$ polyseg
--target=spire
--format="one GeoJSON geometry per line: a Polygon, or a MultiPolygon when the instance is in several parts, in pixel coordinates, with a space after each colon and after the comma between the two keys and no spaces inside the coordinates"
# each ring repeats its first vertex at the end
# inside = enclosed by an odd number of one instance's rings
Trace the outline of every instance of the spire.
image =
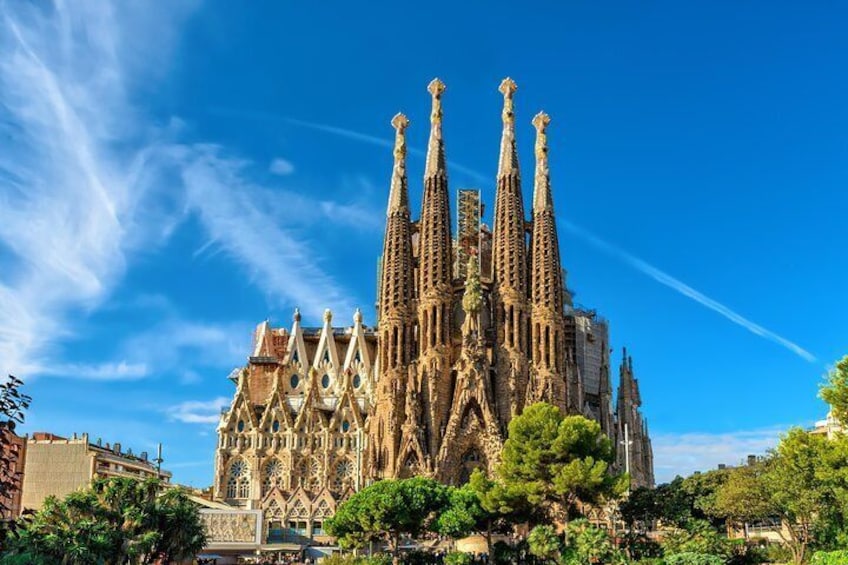
{"type": "Polygon", "coordinates": [[[493,251],[494,277],[501,295],[513,294],[517,297],[526,297],[527,289],[525,222],[515,138],[513,97],[517,87],[512,79],[505,78],[498,89],[504,94],[503,123],[503,133],[498,174],[493,232],[494,240],[493,251]]]}
{"type": "Polygon", "coordinates": [[[521,412],[524,406],[528,380],[529,324],[528,291],[528,274],[526,227],[515,138],[514,94],[517,86],[508,77],[501,83],[499,91],[504,95],[503,120],[503,130],[498,171],[493,230],[492,260],[494,323],[497,333],[497,356],[498,370],[503,377],[496,382],[496,394],[499,400],[498,408],[500,424],[505,428],[510,419],[521,412]]]}
{"type": "Polygon", "coordinates": [[[441,97],[446,88],[445,84],[440,79],[436,78],[428,84],[428,90],[432,97],[432,109],[430,118],[431,124],[431,130],[428,145],[425,172],[425,179],[439,175],[446,176],[446,163],[444,147],[444,143],[442,137],[442,116],[441,97]]]}
{"type": "Polygon", "coordinates": [[[451,220],[444,143],[442,136],[442,111],[441,100],[446,85],[436,77],[427,87],[432,98],[431,125],[423,185],[422,209],[418,228],[418,299],[417,312],[418,326],[416,340],[418,346],[420,397],[424,405],[426,417],[421,425],[428,430],[426,445],[430,453],[437,453],[441,439],[439,430],[443,429],[449,416],[452,381],[450,377],[451,357],[450,345],[453,291],[452,284],[453,259],[451,229],[451,220]]]}
{"type": "Polygon", "coordinates": [[[536,165],[534,193],[531,274],[532,289],[531,296],[534,308],[546,307],[558,322],[563,310],[564,288],[559,246],[551,192],[548,163],[548,153],[546,129],[551,120],[547,114],[539,112],[532,121],[537,133],[535,147],[536,165]]]}
{"type": "Polygon", "coordinates": [[[413,280],[412,271],[413,267],[411,229],[409,215],[406,171],[405,167],[406,143],[404,133],[410,121],[402,114],[397,114],[391,122],[396,131],[396,139],[394,149],[394,161],[387,213],[387,218],[383,253],[381,261],[381,271],[379,313],[381,318],[395,314],[405,319],[413,296],[413,280]]]}
{"type": "Polygon", "coordinates": [[[396,132],[394,151],[394,161],[387,215],[400,211],[408,212],[408,197],[406,167],[405,159],[407,150],[405,136],[405,131],[410,122],[404,114],[398,113],[392,120],[391,124],[395,128],[396,132]]]}
{"type": "Polygon", "coordinates": [[[449,199],[443,140],[441,132],[442,115],[441,98],[446,86],[438,79],[434,79],[427,88],[432,96],[431,128],[424,179],[424,189],[419,227],[418,312],[421,341],[420,351],[422,356],[431,348],[448,344],[450,332],[450,313],[452,273],[452,261],[449,199]]]}
{"type": "Polygon", "coordinates": [[[502,114],[503,127],[498,174],[499,178],[512,174],[519,175],[519,168],[515,137],[514,93],[517,91],[517,84],[510,78],[505,78],[500,85],[499,90],[504,96],[504,102],[502,114]]]}
{"type": "Polygon", "coordinates": [[[551,193],[548,160],[548,151],[546,130],[551,121],[550,116],[543,112],[539,112],[534,118],[532,122],[537,132],[535,148],[536,163],[535,182],[533,204],[534,213],[545,211],[553,211],[553,202],[551,193]]]}

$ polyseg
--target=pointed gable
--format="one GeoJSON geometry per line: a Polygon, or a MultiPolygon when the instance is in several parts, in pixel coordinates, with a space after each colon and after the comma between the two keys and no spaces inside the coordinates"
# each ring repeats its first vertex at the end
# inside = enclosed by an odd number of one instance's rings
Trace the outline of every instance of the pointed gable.
{"type": "Polygon", "coordinates": [[[354,388],[359,389],[367,378],[371,373],[371,357],[367,345],[364,328],[362,322],[363,320],[361,311],[357,308],[354,318],[354,324],[352,328],[351,339],[348,347],[343,366],[344,370],[350,370],[352,378],[359,374],[360,378],[359,387],[354,382],[354,388]]]}
{"type": "Polygon", "coordinates": [[[275,379],[273,387],[265,406],[263,413],[259,421],[259,426],[263,431],[271,433],[280,433],[292,428],[294,421],[283,391],[282,376],[283,374],[279,368],[275,375],[275,379]]]}
{"type": "Polygon", "coordinates": [[[329,393],[336,383],[337,376],[341,373],[340,369],[341,365],[335,341],[333,329],[331,324],[332,320],[332,314],[329,309],[324,312],[324,323],[320,335],[318,344],[313,361],[312,366],[318,374],[318,383],[320,386],[320,394],[329,393]]]}
{"type": "Polygon", "coordinates": [[[254,410],[254,406],[250,401],[248,383],[248,372],[246,368],[239,373],[237,390],[229,410],[224,418],[223,418],[219,427],[228,428],[236,432],[247,432],[258,426],[258,419],[254,410]]]}

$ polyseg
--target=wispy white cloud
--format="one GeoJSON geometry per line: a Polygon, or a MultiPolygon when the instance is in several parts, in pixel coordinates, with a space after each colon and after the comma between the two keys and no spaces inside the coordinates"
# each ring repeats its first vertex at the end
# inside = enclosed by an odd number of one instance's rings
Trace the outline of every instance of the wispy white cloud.
{"type": "Polygon", "coordinates": [[[135,46],[126,36],[143,42],[147,30],[140,27],[130,34],[117,22],[117,10],[132,12],[140,6],[100,4],[68,7],[61,1],[53,5],[0,3],[0,138],[5,139],[0,154],[0,240],[10,254],[0,292],[0,370],[28,372],[39,369],[31,361],[52,341],[74,331],[61,321],[70,310],[96,307],[125,269],[128,232],[136,227],[131,216],[148,195],[155,174],[134,175],[137,164],[145,159],[149,132],[140,127],[126,96],[129,83],[123,70],[143,60],[132,56],[135,46]],[[134,150],[116,150],[117,146],[134,146],[134,150]]]}
{"type": "Polygon", "coordinates": [[[269,209],[262,204],[263,189],[251,182],[245,173],[246,162],[224,155],[221,147],[210,145],[196,145],[177,148],[172,154],[179,164],[181,178],[186,190],[186,199],[189,209],[199,217],[209,236],[229,256],[243,266],[250,274],[252,281],[280,304],[297,305],[310,315],[319,317],[326,307],[353,312],[353,302],[349,293],[342,287],[320,266],[318,257],[307,241],[283,227],[283,218],[271,214],[269,209]]]}
{"type": "Polygon", "coordinates": [[[78,363],[60,364],[50,364],[39,368],[39,375],[97,381],[128,381],[137,380],[148,376],[150,372],[147,363],[132,363],[125,361],[94,364],[82,364],[78,363]]]}
{"type": "Polygon", "coordinates": [[[226,369],[243,362],[251,344],[251,324],[234,322],[228,323],[216,323],[197,320],[187,320],[172,314],[160,322],[135,332],[118,347],[122,355],[141,365],[149,367],[157,373],[169,373],[177,370],[187,384],[200,378],[196,371],[202,368],[226,369]],[[187,365],[196,369],[189,371],[187,365]]]}
{"type": "Polygon", "coordinates": [[[221,409],[229,406],[231,401],[227,398],[223,397],[218,397],[211,400],[203,401],[192,400],[183,402],[166,408],[165,412],[170,420],[184,423],[195,424],[215,424],[220,420],[221,409]]]}
{"type": "Polygon", "coordinates": [[[656,479],[658,483],[668,482],[678,475],[686,476],[696,471],[705,471],[716,468],[720,464],[737,465],[745,461],[748,455],[764,455],[770,449],[776,446],[782,434],[786,432],[790,426],[774,426],[757,429],[724,433],[693,432],[676,434],[672,433],[654,433],[652,439],[656,479]]]}
{"type": "MultiPolygon", "coordinates": [[[[0,2],[0,175],[0,265],[5,273],[0,286],[0,372],[16,372],[23,376],[72,374],[84,378],[139,378],[153,371],[152,364],[130,358],[89,365],[61,363],[59,342],[77,336],[73,320],[99,307],[121,281],[127,265],[137,253],[145,253],[167,239],[174,227],[194,213],[199,217],[213,248],[230,256],[274,302],[295,305],[319,315],[325,306],[351,309],[348,294],[315,260],[309,241],[291,230],[263,204],[274,194],[250,180],[256,165],[233,156],[233,152],[214,145],[178,143],[184,128],[179,119],[165,120],[162,128],[136,104],[138,88],[146,88],[167,68],[166,57],[183,21],[192,8],[192,2],[153,11],[145,2],[102,3],[68,6],[60,0],[53,4],[16,4],[0,2]]],[[[347,224],[369,217],[358,205],[317,199],[308,204],[320,213],[306,217],[322,223],[329,213],[347,224]]],[[[279,174],[292,168],[279,159],[272,167],[279,174]]]]}
{"type": "Polygon", "coordinates": [[[289,175],[293,173],[295,169],[294,165],[289,161],[285,159],[281,158],[274,158],[269,167],[269,171],[275,175],[284,176],[289,175]]]}
{"type": "Polygon", "coordinates": [[[809,362],[815,362],[816,358],[813,354],[786,338],[746,318],[724,305],[641,259],[591,233],[583,228],[560,218],[560,225],[604,252],[620,260],[665,286],[713,311],[754,334],[770,341],[776,343],[809,362]]]}

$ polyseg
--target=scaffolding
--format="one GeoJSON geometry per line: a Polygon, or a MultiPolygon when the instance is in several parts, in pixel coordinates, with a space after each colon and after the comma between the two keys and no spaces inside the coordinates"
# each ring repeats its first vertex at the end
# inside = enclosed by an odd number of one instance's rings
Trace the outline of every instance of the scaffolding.
{"type": "Polygon", "coordinates": [[[457,240],[457,252],[456,277],[462,279],[466,278],[468,259],[472,253],[479,254],[480,246],[482,210],[481,205],[480,191],[472,189],[459,189],[458,194],[457,240]]]}

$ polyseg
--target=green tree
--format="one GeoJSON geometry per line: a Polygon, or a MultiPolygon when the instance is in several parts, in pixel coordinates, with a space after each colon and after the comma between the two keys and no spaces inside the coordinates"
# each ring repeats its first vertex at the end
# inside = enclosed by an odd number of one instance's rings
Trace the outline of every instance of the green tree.
{"type": "Polygon", "coordinates": [[[530,507],[536,507],[549,516],[559,513],[567,520],[571,517],[578,502],[591,503],[622,494],[626,488],[627,477],[611,475],[608,471],[613,458],[612,443],[602,432],[599,423],[580,416],[563,416],[558,408],[546,403],[537,403],[527,408],[509,423],[509,434],[504,446],[501,463],[498,468],[498,480],[504,492],[516,498],[524,499],[530,507]]]}
{"type": "Polygon", "coordinates": [[[650,525],[660,517],[659,509],[660,505],[657,495],[657,489],[641,487],[632,490],[630,494],[619,504],[619,509],[623,520],[631,530],[645,530],[650,529],[650,525]]]}
{"type": "Polygon", "coordinates": [[[369,541],[383,540],[388,543],[395,563],[399,563],[399,548],[401,535],[417,536],[424,531],[435,531],[437,527],[437,516],[448,506],[449,498],[447,487],[429,478],[415,477],[410,479],[396,480],[388,479],[377,482],[356,493],[338,507],[336,514],[326,522],[328,532],[337,539],[342,546],[348,548],[361,547],[369,541]]]}
{"type": "Polygon", "coordinates": [[[794,429],[783,437],[775,451],[767,458],[752,468],[735,469],[716,496],[715,512],[737,522],[743,522],[776,517],[783,525],[779,534],[792,553],[794,563],[799,564],[804,562],[815,532],[823,528],[830,521],[840,517],[838,513],[846,500],[839,493],[846,493],[845,471],[831,468],[834,463],[843,465],[846,458],[844,442],[827,440],[824,436],[807,433],[799,429],[794,429]]]}
{"type": "Polygon", "coordinates": [[[564,549],[562,541],[552,526],[546,525],[538,525],[532,529],[527,539],[530,553],[542,561],[542,563],[558,563],[564,549]]]}
{"type": "Polygon", "coordinates": [[[10,538],[10,548],[2,563],[30,562],[37,563],[42,562],[81,565],[111,565],[165,563],[194,556],[205,544],[205,537],[197,508],[182,490],[176,489],[163,493],[159,482],[153,479],[140,481],[129,478],[95,479],[91,488],[74,492],[62,500],[48,496],[41,510],[21,520],[20,526],[10,538]]]}
{"type": "Polygon", "coordinates": [[[586,565],[597,564],[614,565],[627,563],[623,553],[614,546],[607,532],[591,524],[585,519],[571,521],[566,530],[567,541],[565,555],[565,562],[569,565],[586,565]]]}
{"type": "Polygon", "coordinates": [[[831,406],[833,416],[841,422],[848,422],[848,355],[847,355],[837,362],[835,366],[828,374],[826,382],[820,389],[820,397],[831,406]]]}
{"type": "MultiPolygon", "coordinates": [[[[690,519],[699,520],[707,520],[716,528],[725,529],[724,519],[715,513],[715,504],[717,493],[726,480],[730,469],[714,469],[706,472],[696,473],[684,479],[680,485],[688,501],[691,506],[689,510],[690,519]]],[[[672,511],[667,506],[666,511],[672,511]]]]}
{"type": "Polygon", "coordinates": [[[718,532],[707,520],[692,520],[682,528],[676,527],[666,532],[661,543],[665,556],[684,554],[717,555],[728,559],[732,553],[732,544],[725,534],[718,532]]]}

